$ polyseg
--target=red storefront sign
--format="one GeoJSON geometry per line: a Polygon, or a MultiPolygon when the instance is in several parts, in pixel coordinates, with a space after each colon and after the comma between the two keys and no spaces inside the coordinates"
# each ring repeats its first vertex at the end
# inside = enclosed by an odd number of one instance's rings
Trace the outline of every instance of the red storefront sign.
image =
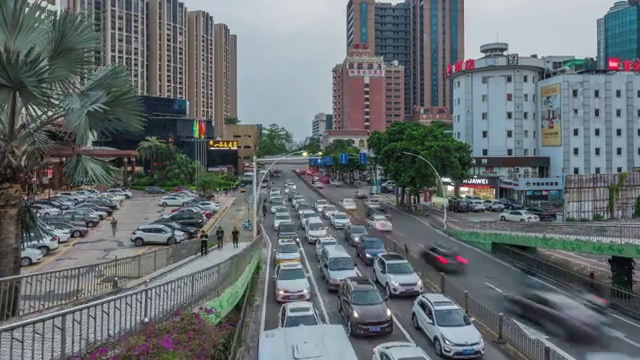
{"type": "Polygon", "coordinates": [[[445,72],[446,76],[448,77],[455,73],[467,70],[471,70],[475,69],[475,60],[473,59],[468,59],[466,60],[460,60],[455,63],[456,64],[451,64],[447,65],[445,72]]]}
{"type": "Polygon", "coordinates": [[[623,60],[619,58],[609,58],[607,64],[607,70],[612,71],[636,72],[640,72],[640,59],[630,60],[629,59],[623,60]]]}

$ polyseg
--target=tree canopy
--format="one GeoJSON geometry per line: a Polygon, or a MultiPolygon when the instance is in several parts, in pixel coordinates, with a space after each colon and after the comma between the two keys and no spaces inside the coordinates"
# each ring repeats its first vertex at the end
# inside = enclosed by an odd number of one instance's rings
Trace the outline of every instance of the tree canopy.
{"type": "Polygon", "coordinates": [[[360,150],[358,147],[354,146],[347,140],[337,139],[327,146],[323,152],[323,156],[331,156],[333,159],[333,164],[332,169],[339,173],[344,173],[352,174],[356,171],[362,171],[366,170],[366,164],[359,164],[359,158],[360,150]],[[339,160],[340,153],[345,153],[349,156],[347,164],[341,164],[339,160]]]}
{"type": "Polygon", "coordinates": [[[308,143],[307,144],[300,147],[299,150],[302,151],[308,152],[310,154],[316,154],[321,152],[322,151],[321,140],[319,137],[311,137],[308,143]]]}
{"type": "Polygon", "coordinates": [[[276,124],[270,124],[267,128],[263,130],[262,136],[260,137],[256,154],[259,157],[277,155],[283,154],[287,152],[289,144],[292,144],[293,137],[291,133],[283,127],[276,124]]]}
{"type": "Polygon", "coordinates": [[[227,125],[236,125],[240,124],[240,120],[237,118],[239,117],[231,116],[224,119],[224,124],[227,125]]]}
{"type": "Polygon", "coordinates": [[[402,190],[431,188],[437,185],[436,176],[431,167],[419,158],[403,153],[408,152],[421,156],[430,162],[442,177],[448,177],[454,180],[461,180],[468,177],[472,161],[470,146],[455,139],[446,133],[446,127],[440,126],[425,126],[415,122],[396,122],[383,133],[374,131],[369,140],[369,148],[375,153],[378,162],[384,169],[386,175],[395,182],[402,190]]]}

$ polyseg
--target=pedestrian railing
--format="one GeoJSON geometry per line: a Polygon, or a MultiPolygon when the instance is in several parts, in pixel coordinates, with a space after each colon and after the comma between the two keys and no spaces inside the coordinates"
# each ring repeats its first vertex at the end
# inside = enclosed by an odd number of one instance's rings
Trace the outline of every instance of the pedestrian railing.
{"type": "Polygon", "coordinates": [[[177,311],[193,309],[204,300],[217,297],[243,274],[257,252],[261,251],[262,242],[258,240],[253,242],[246,248],[224,261],[201,271],[153,286],[144,287],[75,307],[0,326],[0,360],[28,360],[65,359],[71,356],[83,354],[100,345],[111,342],[120,337],[139,329],[142,325],[151,321],[160,321],[169,317],[177,311]]]}

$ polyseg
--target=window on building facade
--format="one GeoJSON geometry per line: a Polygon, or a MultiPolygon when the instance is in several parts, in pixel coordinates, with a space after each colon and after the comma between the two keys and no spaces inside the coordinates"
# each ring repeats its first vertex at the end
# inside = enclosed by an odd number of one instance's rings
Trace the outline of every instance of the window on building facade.
{"type": "Polygon", "coordinates": [[[529,149],[524,149],[524,156],[528,156],[529,154],[529,149]]]}
{"type": "Polygon", "coordinates": [[[578,91],[577,89],[573,89],[572,92],[572,94],[574,98],[578,97],[578,91]]]}
{"type": "Polygon", "coordinates": [[[573,135],[575,136],[579,136],[579,130],[578,128],[574,128],[573,131],[573,135]]]}
{"type": "Polygon", "coordinates": [[[595,109],[594,114],[595,117],[599,117],[600,115],[600,109],[595,109]]]}
{"type": "Polygon", "coordinates": [[[507,155],[509,156],[513,156],[513,149],[507,149],[507,155]]]}
{"type": "Polygon", "coordinates": [[[578,109],[573,109],[573,114],[574,116],[578,116],[578,109]]]}
{"type": "Polygon", "coordinates": [[[599,174],[601,173],[601,169],[600,167],[596,167],[594,172],[595,174],[599,174]]]}
{"type": "Polygon", "coordinates": [[[640,148],[637,149],[637,154],[640,155],[640,148]]]}
{"type": "Polygon", "coordinates": [[[524,120],[528,119],[528,112],[524,112],[523,115],[523,119],[526,119],[524,120]]]}
{"type": "Polygon", "coordinates": [[[489,155],[488,154],[488,150],[487,149],[483,149],[482,151],[482,155],[485,156],[489,155]]]}
{"type": "Polygon", "coordinates": [[[507,75],[506,77],[507,83],[511,83],[512,81],[512,77],[511,75],[507,75]]]}
{"type": "Polygon", "coordinates": [[[513,136],[513,132],[512,130],[508,130],[507,132],[507,136],[508,138],[512,138],[513,136]]]}
{"type": "Polygon", "coordinates": [[[621,90],[616,90],[616,98],[621,98],[622,92],[621,90]]]}
{"type": "Polygon", "coordinates": [[[622,167],[617,167],[617,172],[620,173],[624,170],[623,169],[622,167]]]}
{"type": "Polygon", "coordinates": [[[511,112],[507,112],[507,119],[512,119],[513,117],[513,113],[511,112]]]}
{"type": "Polygon", "coordinates": [[[524,101],[527,102],[529,101],[529,96],[528,94],[524,94],[524,101]]]}
{"type": "Polygon", "coordinates": [[[601,154],[601,149],[598,147],[597,146],[594,150],[594,154],[597,156],[600,156],[601,154]]]}
{"type": "Polygon", "coordinates": [[[513,94],[511,93],[507,93],[506,95],[507,101],[512,101],[513,99],[513,94]]]}
{"type": "Polygon", "coordinates": [[[595,98],[599,98],[600,97],[600,93],[599,90],[594,90],[594,96],[595,98]]]}
{"type": "Polygon", "coordinates": [[[622,115],[622,111],[621,109],[617,109],[616,112],[616,117],[621,117],[622,115]]]}
{"type": "Polygon", "coordinates": [[[579,148],[575,147],[577,148],[573,148],[573,152],[574,156],[579,156],[579,148]]]}
{"type": "Polygon", "coordinates": [[[488,131],[482,131],[482,136],[483,138],[487,138],[488,136],[488,131]]]}
{"type": "Polygon", "coordinates": [[[573,170],[573,174],[577,175],[578,173],[579,175],[580,169],[578,167],[574,167],[573,170]]]}
{"type": "Polygon", "coordinates": [[[526,75],[523,76],[523,81],[524,83],[528,83],[528,76],[526,75]]]}
{"type": "Polygon", "coordinates": [[[485,94],[483,95],[482,96],[482,102],[487,102],[488,97],[489,96],[485,94]]]}
{"type": "Polygon", "coordinates": [[[616,148],[616,154],[619,156],[623,155],[622,154],[622,149],[623,148],[620,147],[616,148]]]}
{"type": "Polygon", "coordinates": [[[482,84],[487,84],[488,82],[488,77],[486,76],[482,76],[481,80],[482,84]]]}
{"type": "Polygon", "coordinates": [[[617,128],[619,129],[616,129],[616,136],[621,137],[623,133],[621,128],[617,128]]]}
{"type": "Polygon", "coordinates": [[[487,120],[488,118],[488,113],[484,112],[483,114],[482,112],[482,120],[487,120]]]}
{"type": "Polygon", "coordinates": [[[537,156],[537,149],[534,148],[533,151],[533,156],[537,156]]]}
{"type": "Polygon", "coordinates": [[[529,130],[524,130],[524,138],[528,138],[529,136],[529,130]]]}
{"type": "Polygon", "coordinates": [[[599,128],[595,128],[594,131],[594,135],[597,137],[601,136],[600,135],[600,130],[599,128]]]}

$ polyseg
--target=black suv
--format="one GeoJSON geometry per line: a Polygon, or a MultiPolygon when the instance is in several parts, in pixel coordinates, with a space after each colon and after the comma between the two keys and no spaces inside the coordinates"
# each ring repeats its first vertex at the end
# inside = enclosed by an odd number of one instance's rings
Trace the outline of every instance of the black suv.
{"type": "Polygon", "coordinates": [[[459,213],[465,213],[470,212],[473,210],[468,201],[461,199],[450,199],[448,202],[448,210],[451,211],[459,213]]]}
{"type": "Polygon", "coordinates": [[[206,224],[206,220],[202,214],[198,212],[177,212],[179,213],[174,213],[165,218],[158,219],[153,223],[175,222],[179,224],[194,227],[200,229],[206,224]]]}
{"type": "Polygon", "coordinates": [[[367,277],[348,277],[341,283],[338,293],[338,310],[346,323],[348,335],[375,335],[390,334],[393,330],[393,323],[392,314],[386,304],[386,299],[380,293],[375,285],[367,277]]]}
{"type": "Polygon", "coordinates": [[[539,217],[540,221],[555,221],[557,220],[557,216],[554,212],[540,208],[534,207],[529,207],[525,210],[536,215],[539,217]]]}

